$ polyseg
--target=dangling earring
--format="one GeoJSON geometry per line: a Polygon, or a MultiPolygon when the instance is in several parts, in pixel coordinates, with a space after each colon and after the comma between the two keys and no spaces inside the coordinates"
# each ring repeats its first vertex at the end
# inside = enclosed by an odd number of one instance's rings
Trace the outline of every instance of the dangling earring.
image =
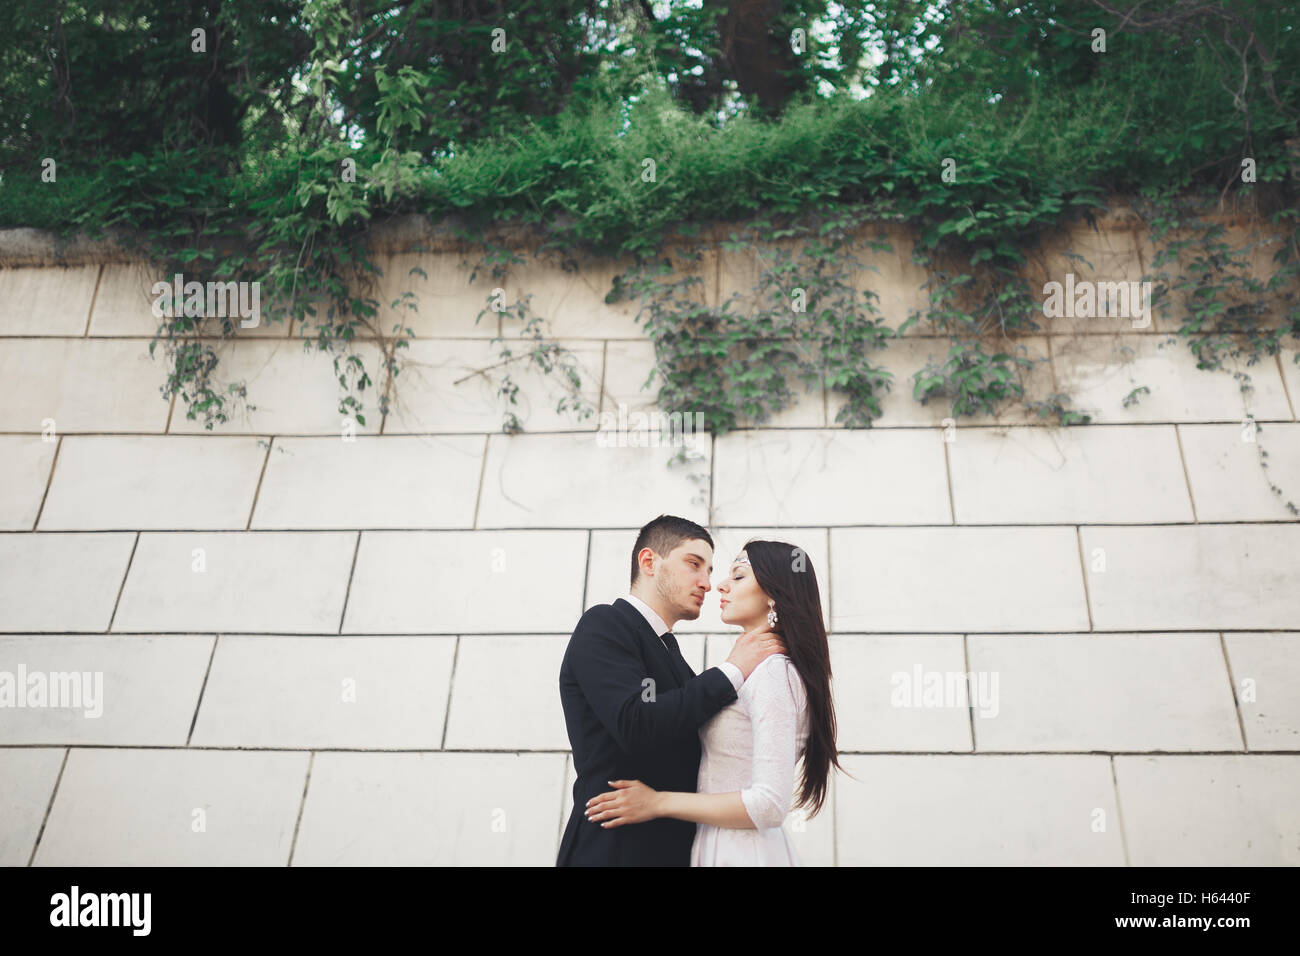
{"type": "Polygon", "coordinates": [[[778,616],[774,606],[774,602],[769,601],[769,605],[770,609],[767,615],[767,621],[770,628],[774,628],[778,622],[778,616]]]}

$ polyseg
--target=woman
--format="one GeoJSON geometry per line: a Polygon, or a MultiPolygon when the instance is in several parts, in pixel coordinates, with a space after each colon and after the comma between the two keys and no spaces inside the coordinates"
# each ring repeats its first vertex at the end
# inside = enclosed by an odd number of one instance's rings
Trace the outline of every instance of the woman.
{"type": "Polygon", "coordinates": [[[780,636],[788,652],[766,657],[741,686],[737,699],[700,728],[702,753],[696,793],[659,792],[637,781],[610,781],[615,788],[590,800],[586,817],[611,827],[666,817],[698,823],[692,850],[692,866],[801,866],[782,821],[790,810],[796,762],[803,760],[797,807],[807,807],[812,817],[824,806],[831,763],[838,767],[828,642],[815,573],[804,551],[784,542],[751,539],[733,562],[726,580],[719,584],[722,621],[750,631],[773,631],[780,636]]]}

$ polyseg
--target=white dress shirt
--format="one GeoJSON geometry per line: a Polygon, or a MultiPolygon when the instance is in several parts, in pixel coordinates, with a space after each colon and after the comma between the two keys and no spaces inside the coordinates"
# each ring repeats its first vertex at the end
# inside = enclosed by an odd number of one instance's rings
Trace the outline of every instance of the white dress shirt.
{"type": "MultiPolygon", "coordinates": [[[[653,608],[635,595],[629,594],[625,599],[641,613],[659,637],[667,650],[667,643],[662,641],[662,635],[671,630],[653,608]]],[[[728,677],[738,694],[744,681],[743,674],[737,666],[727,660],[716,666],[728,677]]]]}

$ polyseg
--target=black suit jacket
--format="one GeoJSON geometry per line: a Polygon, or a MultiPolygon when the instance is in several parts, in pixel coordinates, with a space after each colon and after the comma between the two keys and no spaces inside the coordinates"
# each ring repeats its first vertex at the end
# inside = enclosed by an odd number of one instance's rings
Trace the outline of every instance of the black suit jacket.
{"type": "Polygon", "coordinates": [[[620,598],[612,604],[596,605],[586,611],[573,632],[559,672],[559,689],[577,776],[573,791],[573,808],[561,842],[556,866],[688,866],[696,823],[663,818],[643,823],[604,828],[583,816],[587,800],[612,789],[606,781],[634,778],[660,791],[696,792],[700,755],[699,728],[737,696],[728,675],[715,666],[697,677],[679,653],[671,654],[642,614],[629,602],[620,598]],[[646,679],[654,681],[652,697],[646,679]]]}

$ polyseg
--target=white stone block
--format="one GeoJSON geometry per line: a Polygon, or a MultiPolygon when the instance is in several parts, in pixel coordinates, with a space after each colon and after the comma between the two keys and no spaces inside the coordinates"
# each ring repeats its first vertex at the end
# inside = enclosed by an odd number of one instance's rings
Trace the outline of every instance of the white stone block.
{"type": "Polygon", "coordinates": [[[26,705],[0,710],[0,743],[7,745],[49,745],[186,746],[215,638],[210,635],[96,635],[20,636],[0,638],[0,671],[14,676],[16,697],[26,705]],[[40,699],[32,695],[37,686],[45,689],[40,699]]]}
{"type": "Polygon", "coordinates": [[[114,623],[114,631],[300,633],[337,633],[356,544],[356,533],[196,532],[142,533],[114,623]]]}
{"type": "Polygon", "coordinates": [[[838,732],[838,748],[843,751],[866,752],[880,751],[969,752],[972,748],[969,707],[964,696],[942,694],[942,688],[965,684],[966,669],[961,635],[877,635],[836,633],[830,639],[834,702],[838,732]],[[927,692],[929,686],[936,685],[941,691],[927,692]]]}
{"type": "Polygon", "coordinates": [[[1089,626],[1076,534],[1073,527],[1042,527],[994,528],[958,527],[950,528],[858,528],[830,529],[833,558],[833,631],[906,632],[1054,631],[1087,630],[1089,626]]]}
{"type": "Polygon", "coordinates": [[[1289,500],[1300,509],[1300,424],[1272,423],[1252,427],[1239,424],[1185,424],[1178,427],[1198,520],[1206,522],[1299,520],[1300,515],[1292,514],[1284,504],[1289,500]],[[1283,494],[1274,494],[1269,484],[1278,486],[1283,494]]]}
{"type": "Polygon", "coordinates": [[[32,531],[41,507],[54,459],[57,441],[44,441],[39,435],[0,435],[0,531],[32,531]]]}
{"type": "Polygon", "coordinates": [[[168,419],[169,403],[160,396],[167,372],[161,351],[156,362],[149,356],[145,340],[49,339],[7,340],[0,352],[0,431],[62,434],[82,432],[164,432],[168,419]]]}
{"type": "Polygon", "coordinates": [[[483,461],[485,436],[359,436],[348,442],[339,437],[276,438],[272,444],[252,523],[254,528],[409,528],[472,527],[483,461]]]}
{"type": "Polygon", "coordinates": [[[247,397],[227,396],[227,421],[206,429],[201,414],[190,421],[185,403],[178,398],[168,431],[174,433],[282,435],[307,434],[313,435],[378,434],[381,422],[378,396],[383,380],[382,358],[374,343],[357,342],[350,353],[322,351],[313,346],[305,351],[303,341],[247,340],[216,342],[218,364],[212,375],[224,395],[228,384],[243,387],[247,397]],[[355,384],[357,379],[347,355],[357,355],[372,384],[361,391],[346,392],[340,384],[338,375],[345,374],[348,382],[355,384]],[[340,401],[350,394],[362,402],[364,425],[356,421],[351,410],[340,411],[340,401]],[[340,368],[335,372],[335,358],[340,368]]]}
{"type": "Polygon", "coordinates": [[[1300,524],[1233,524],[1154,527],[1082,527],[1080,537],[1094,629],[1101,631],[1289,628],[1300,619],[1300,524]]]}
{"type": "MultiPolygon", "coordinates": [[[[837,841],[839,866],[1121,866],[1125,863],[1120,819],[1108,757],[1100,755],[891,755],[849,756],[840,761],[852,776],[837,780],[837,841]]],[[[1132,846],[1128,798],[1121,797],[1125,831],[1132,846]]]]}
{"type": "Polygon", "coordinates": [[[0,620],[0,628],[7,632],[106,632],[130,560],[135,533],[74,534],[14,533],[0,535],[0,606],[6,610],[0,620]]]}
{"type": "Polygon", "coordinates": [[[302,802],[310,755],[306,753],[164,749],[110,749],[72,749],[33,865],[40,866],[285,866],[288,862],[298,813],[302,802]]]}
{"type": "Polygon", "coordinates": [[[717,466],[713,486],[715,522],[727,525],[945,524],[952,520],[941,434],[930,430],[871,430],[764,430],[729,433],[716,441],[717,466]]]}
{"type": "Polygon", "coordinates": [[[524,429],[531,432],[596,431],[601,377],[602,349],[599,344],[568,340],[558,341],[565,354],[552,357],[557,370],[547,374],[528,358],[535,345],[514,337],[503,344],[510,357],[503,357],[503,345],[484,341],[442,340],[415,341],[398,353],[402,368],[396,379],[396,396],[385,426],[385,434],[501,432],[510,413],[516,416],[524,429]],[[559,368],[571,365],[581,384],[574,389],[559,368]],[[513,402],[503,393],[513,385],[517,390],[513,402]]]}
{"type": "Polygon", "coordinates": [[[1293,419],[1276,366],[1266,362],[1248,368],[1242,360],[1226,359],[1227,370],[1198,370],[1196,357],[1183,338],[1159,335],[1128,334],[1111,336],[1054,337],[1051,346],[1059,390],[1072,396],[1072,408],[1092,415],[1092,423],[1241,421],[1248,412],[1260,420],[1293,419]],[[1230,370],[1245,372],[1253,379],[1253,392],[1244,394],[1230,370]],[[1127,409],[1122,402],[1131,395],[1133,401],[1127,409]],[[1136,393],[1144,386],[1150,393],[1136,393]]]}
{"type": "Polygon", "coordinates": [[[981,690],[991,699],[976,707],[973,722],[977,749],[996,751],[1086,751],[1124,752],[1241,750],[1242,738],[1217,633],[1163,633],[1087,635],[971,635],[968,639],[970,668],[977,678],[977,695],[981,690]]]}
{"type": "Polygon", "coordinates": [[[363,531],[344,624],[344,633],[421,633],[432,634],[511,633],[570,633],[581,615],[582,571],[587,548],[586,531],[475,531],[413,532],[363,531]]]}
{"type": "Polygon", "coordinates": [[[98,264],[61,267],[0,268],[0,336],[82,336],[85,332],[100,269],[98,264]]]}
{"type": "Polygon", "coordinates": [[[216,747],[307,749],[440,749],[455,639],[438,637],[374,637],[222,635],[215,653],[193,735],[192,745],[216,747]]]}
{"type": "Polygon", "coordinates": [[[0,796],[0,867],[27,867],[42,826],[66,752],[64,748],[0,748],[0,780],[5,781],[0,796]]]}
{"type": "Polygon", "coordinates": [[[315,758],[293,859],[294,866],[334,866],[347,865],[554,866],[556,857],[555,822],[561,800],[564,760],[563,754],[321,753],[315,758]]]}
{"type": "Polygon", "coordinates": [[[1240,754],[1236,755],[1175,756],[1115,756],[1115,777],[1124,820],[1129,866],[1300,866],[1300,801],[1300,761],[1295,756],[1240,754]]]}
{"type": "Polygon", "coordinates": [[[704,435],[697,454],[684,461],[672,461],[679,453],[695,451],[694,436],[678,435],[692,442],[673,447],[666,438],[660,447],[623,446],[627,439],[653,441],[648,435],[613,432],[602,435],[490,435],[478,521],[479,527],[620,527],[636,522],[645,513],[667,511],[697,521],[706,520],[709,467],[709,441],[704,435]]]}
{"type": "Polygon", "coordinates": [[[40,530],[158,530],[174,528],[217,529],[242,529],[246,526],[267,449],[255,438],[207,436],[65,436],[40,522],[40,530]]]}
{"type": "Polygon", "coordinates": [[[1274,632],[1270,633],[1237,633],[1223,634],[1248,750],[1255,751],[1300,751],[1300,694],[1295,693],[1300,684],[1300,632],[1274,632]]]}
{"type": "Polygon", "coordinates": [[[446,731],[446,750],[565,750],[569,745],[558,689],[558,675],[569,638],[565,635],[495,635],[477,634],[460,637],[446,731]]]}

